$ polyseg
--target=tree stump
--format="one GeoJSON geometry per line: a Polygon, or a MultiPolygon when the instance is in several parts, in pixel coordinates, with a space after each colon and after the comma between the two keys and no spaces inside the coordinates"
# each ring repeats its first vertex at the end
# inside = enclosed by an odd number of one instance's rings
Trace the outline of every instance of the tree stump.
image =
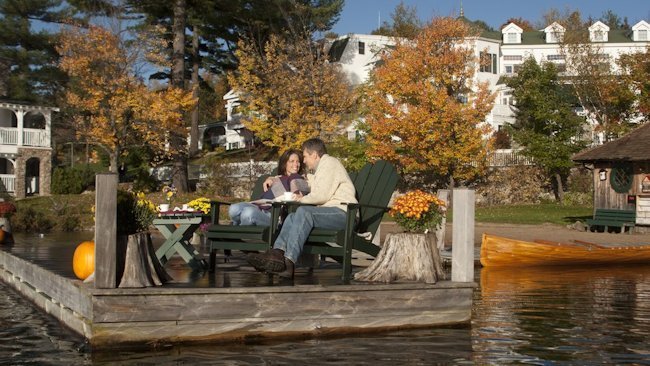
{"type": "Polygon", "coordinates": [[[156,286],[160,286],[172,278],[167,274],[158,260],[155,253],[149,232],[142,232],[128,236],[124,265],[124,269],[119,288],[138,288],[156,286]]]}
{"type": "Polygon", "coordinates": [[[355,274],[355,280],[388,283],[398,281],[415,281],[429,283],[436,283],[438,279],[443,279],[442,261],[437,248],[434,234],[396,233],[398,234],[388,234],[378,255],[369,267],[355,274]]]}

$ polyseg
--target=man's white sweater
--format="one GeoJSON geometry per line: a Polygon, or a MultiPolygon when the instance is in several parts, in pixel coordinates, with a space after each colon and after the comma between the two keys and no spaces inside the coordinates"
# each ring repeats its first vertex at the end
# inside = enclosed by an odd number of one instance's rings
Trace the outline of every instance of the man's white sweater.
{"type": "Polygon", "coordinates": [[[313,175],[309,174],[307,178],[311,191],[300,200],[301,203],[313,204],[330,207],[336,207],[345,211],[348,207],[340,203],[357,203],[355,196],[355,188],[346,170],[339,160],[325,153],[320,159],[313,175]]]}

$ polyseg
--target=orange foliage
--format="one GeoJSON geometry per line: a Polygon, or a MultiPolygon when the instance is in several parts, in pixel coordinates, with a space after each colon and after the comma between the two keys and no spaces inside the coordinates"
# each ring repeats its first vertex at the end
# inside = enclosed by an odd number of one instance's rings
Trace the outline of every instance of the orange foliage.
{"type": "Polygon", "coordinates": [[[488,90],[488,84],[474,83],[473,76],[479,63],[468,26],[461,21],[449,18],[436,18],[412,41],[400,41],[393,50],[382,57],[383,64],[375,69],[366,91],[369,156],[388,160],[394,163],[406,174],[429,174],[450,179],[470,179],[481,172],[481,162],[486,153],[482,136],[490,131],[482,122],[491,109],[494,97],[488,90]]]}
{"type": "Polygon", "coordinates": [[[252,44],[240,40],[236,54],[240,62],[237,75],[229,75],[229,82],[238,92],[248,112],[243,124],[253,132],[265,145],[279,148],[281,152],[289,148],[300,148],[301,142],[316,136],[328,141],[341,132],[344,116],[349,112],[354,101],[345,77],[340,71],[337,65],[328,63],[324,52],[307,37],[288,42],[277,35],[272,35],[261,53],[252,44]]]}
{"type": "Polygon", "coordinates": [[[147,146],[159,153],[170,153],[166,144],[166,136],[169,132],[183,127],[182,113],[192,107],[194,102],[189,93],[173,88],[157,91],[149,90],[139,78],[134,75],[133,69],[138,60],[125,47],[119,37],[104,28],[93,26],[86,31],[74,27],[64,32],[57,50],[62,56],[60,66],[71,78],[70,86],[66,92],[67,107],[74,111],[73,124],[78,138],[103,148],[111,156],[111,171],[117,172],[117,160],[125,147],[134,145],[147,146]]]}

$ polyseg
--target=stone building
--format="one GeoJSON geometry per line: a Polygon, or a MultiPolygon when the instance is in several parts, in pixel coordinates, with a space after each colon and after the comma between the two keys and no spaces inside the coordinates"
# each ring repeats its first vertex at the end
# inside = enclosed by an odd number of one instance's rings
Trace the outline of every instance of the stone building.
{"type": "Polygon", "coordinates": [[[18,198],[22,198],[32,195],[50,195],[50,189],[52,165],[52,151],[51,138],[52,112],[57,112],[58,108],[39,106],[9,101],[0,101],[0,191],[9,193],[18,198]]]}

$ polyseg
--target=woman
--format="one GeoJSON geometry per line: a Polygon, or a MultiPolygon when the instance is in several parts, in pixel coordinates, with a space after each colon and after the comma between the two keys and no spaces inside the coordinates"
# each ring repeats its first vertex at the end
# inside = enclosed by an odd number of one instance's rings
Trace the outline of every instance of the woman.
{"type": "MultiPolygon", "coordinates": [[[[281,154],[278,164],[278,172],[280,175],[272,178],[273,182],[270,187],[260,198],[260,200],[272,200],[283,195],[286,192],[298,192],[305,194],[309,192],[308,186],[302,175],[302,155],[300,151],[294,149],[290,149],[281,154]]],[[[229,209],[229,215],[233,225],[259,225],[261,226],[270,225],[271,219],[271,206],[267,204],[258,203],[262,201],[256,201],[252,202],[242,202],[231,205],[229,209]]]]}

